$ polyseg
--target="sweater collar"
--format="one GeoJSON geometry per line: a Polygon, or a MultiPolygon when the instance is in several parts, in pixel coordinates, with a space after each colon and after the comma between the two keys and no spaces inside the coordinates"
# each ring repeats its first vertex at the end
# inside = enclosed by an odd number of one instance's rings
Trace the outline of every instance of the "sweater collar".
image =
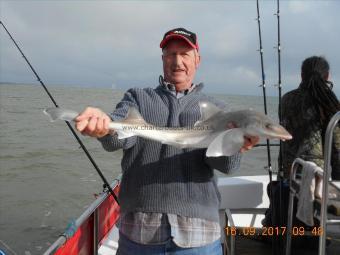
{"type": "Polygon", "coordinates": [[[178,98],[180,98],[189,94],[194,91],[198,92],[198,91],[202,90],[203,86],[204,86],[203,83],[196,84],[192,84],[190,88],[184,91],[178,92],[177,92],[174,84],[170,83],[165,81],[162,75],[160,75],[159,80],[159,86],[172,94],[178,98]]]}

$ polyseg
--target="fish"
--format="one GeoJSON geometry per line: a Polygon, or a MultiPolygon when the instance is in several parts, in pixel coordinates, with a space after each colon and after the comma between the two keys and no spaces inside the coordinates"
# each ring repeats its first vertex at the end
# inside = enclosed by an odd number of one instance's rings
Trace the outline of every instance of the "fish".
{"type": "MultiPolygon", "coordinates": [[[[109,123],[109,129],[117,132],[118,139],[122,139],[137,136],[156,141],[182,149],[189,148],[207,148],[206,153],[207,157],[231,156],[239,152],[245,142],[245,136],[256,136],[267,139],[275,139],[288,140],[292,139],[292,135],[282,126],[271,119],[266,115],[252,109],[248,109],[228,112],[221,109],[211,102],[201,101],[199,103],[201,118],[191,127],[161,127],[150,124],[145,121],[137,109],[133,107],[129,108],[126,118],[118,121],[113,121],[109,123]]],[[[68,121],[73,121],[80,113],[74,111],[60,108],[45,108],[44,113],[49,116],[51,121],[61,120],[68,121]]]]}

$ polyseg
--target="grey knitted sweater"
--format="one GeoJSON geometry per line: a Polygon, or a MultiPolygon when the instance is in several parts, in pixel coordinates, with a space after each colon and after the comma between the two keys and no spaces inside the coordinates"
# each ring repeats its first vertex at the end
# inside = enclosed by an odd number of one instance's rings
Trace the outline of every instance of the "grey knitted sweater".
{"type": "MultiPolygon", "coordinates": [[[[134,136],[126,139],[118,140],[116,135],[108,135],[99,139],[106,151],[113,151],[123,147],[122,169],[123,173],[119,197],[122,213],[133,212],[146,212],[169,213],[188,217],[205,219],[218,222],[219,218],[218,212],[220,197],[213,175],[214,168],[226,173],[239,168],[240,160],[239,154],[229,157],[206,158],[205,153],[206,149],[179,149],[172,146],[134,136]]],[[[137,88],[128,90],[121,101],[117,105],[115,110],[111,115],[112,120],[119,120],[125,117],[130,106],[134,106],[141,114],[148,123],[162,127],[192,127],[196,121],[200,118],[199,101],[203,100],[213,102],[219,107],[224,108],[224,104],[200,92],[204,84],[200,84],[183,97],[177,98],[161,84],[156,88],[137,88]]]]}

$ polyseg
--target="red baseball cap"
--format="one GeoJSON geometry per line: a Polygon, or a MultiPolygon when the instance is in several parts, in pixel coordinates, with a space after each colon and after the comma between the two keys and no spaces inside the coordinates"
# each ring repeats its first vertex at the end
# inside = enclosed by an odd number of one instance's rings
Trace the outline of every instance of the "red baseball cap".
{"type": "Polygon", "coordinates": [[[199,50],[196,34],[183,28],[176,28],[166,32],[160,44],[160,48],[165,48],[167,44],[170,40],[177,39],[181,39],[187,42],[191,47],[196,49],[199,50]]]}

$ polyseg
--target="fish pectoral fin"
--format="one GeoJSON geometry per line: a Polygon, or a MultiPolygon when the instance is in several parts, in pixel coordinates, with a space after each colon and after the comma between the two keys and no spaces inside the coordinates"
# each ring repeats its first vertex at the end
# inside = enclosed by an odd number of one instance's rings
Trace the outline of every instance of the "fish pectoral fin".
{"type": "Polygon", "coordinates": [[[233,128],[235,129],[230,129],[223,132],[216,137],[210,144],[206,152],[206,156],[209,157],[230,156],[236,154],[242,147],[244,143],[244,134],[241,129],[237,128],[233,128]]]}
{"type": "Polygon", "coordinates": [[[120,122],[124,123],[131,123],[141,125],[148,125],[139,112],[135,107],[130,107],[128,110],[128,111],[127,115],[125,119],[120,122]]]}
{"type": "Polygon", "coordinates": [[[128,138],[134,136],[134,134],[130,132],[120,130],[116,130],[118,137],[118,139],[123,139],[128,138]]]}

